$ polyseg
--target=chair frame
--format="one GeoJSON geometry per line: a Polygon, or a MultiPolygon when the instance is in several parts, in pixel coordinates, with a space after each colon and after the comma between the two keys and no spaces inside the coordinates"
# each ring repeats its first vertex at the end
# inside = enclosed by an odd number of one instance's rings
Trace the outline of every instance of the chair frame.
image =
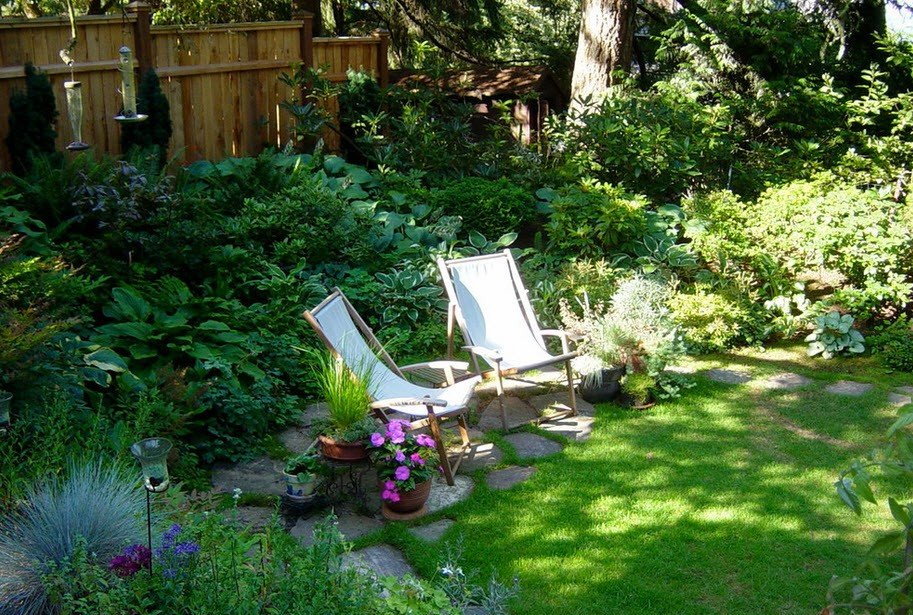
{"type": "MultiPolygon", "coordinates": [[[[377,419],[386,424],[390,421],[387,412],[394,406],[425,406],[428,418],[410,421],[410,431],[428,427],[435,441],[443,472],[448,485],[454,486],[454,476],[470,447],[466,415],[468,408],[441,417],[435,413],[435,408],[444,407],[448,404],[444,400],[426,398],[393,398],[374,401],[370,406],[371,411],[377,419]],[[453,419],[457,421],[462,443],[458,459],[451,465],[442,437],[441,430],[443,423],[453,419]]],[[[443,370],[447,385],[451,385],[460,380],[474,376],[468,371],[469,363],[460,361],[446,360],[423,362],[400,367],[395,363],[371,329],[358,313],[344,294],[338,287],[334,287],[331,294],[312,309],[304,312],[303,316],[332,355],[338,359],[343,359],[325,333],[317,320],[315,315],[337,297],[341,299],[351,319],[370,347],[387,366],[397,375],[406,381],[406,373],[430,368],[443,370]],[[463,371],[467,375],[460,378],[455,378],[454,370],[463,371]]]]}
{"type": "Polygon", "coordinates": [[[577,352],[570,349],[570,337],[565,331],[557,329],[540,329],[527,292],[510,249],[505,249],[498,253],[446,260],[439,257],[437,261],[444,287],[449,299],[447,325],[447,333],[448,341],[447,352],[448,359],[452,359],[454,352],[454,340],[455,326],[459,326],[463,336],[463,340],[469,344],[461,347],[470,353],[476,373],[486,378],[495,378],[497,396],[503,431],[508,431],[508,426],[503,401],[504,392],[503,379],[508,378],[523,381],[515,375],[545,366],[564,363],[571,406],[571,410],[550,416],[555,419],[576,415],[578,411],[571,360],[577,356],[577,352]],[[477,345],[473,341],[458,302],[450,267],[451,265],[475,261],[501,259],[506,259],[515,294],[519,302],[527,325],[544,350],[547,350],[544,337],[558,337],[561,343],[562,353],[547,361],[542,361],[516,368],[503,369],[499,366],[503,358],[498,350],[477,345]],[[494,369],[484,370],[480,369],[479,356],[495,365],[494,369]]]}

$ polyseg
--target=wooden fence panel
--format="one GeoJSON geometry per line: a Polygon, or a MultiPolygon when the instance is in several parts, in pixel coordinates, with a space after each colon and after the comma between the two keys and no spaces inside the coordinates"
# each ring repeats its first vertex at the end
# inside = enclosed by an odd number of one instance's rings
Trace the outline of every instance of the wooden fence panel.
{"type": "MultiPolygon", "coordinates": [[[[119,47],[126,45],[137,51],[138,65],[154,67],[160,76],[163,92],[170,102],[173,127],[170,155],[186,161],[255,154],[268,146],[280,147],[289,141],[292,119],[279,106],[294,94],[278,78],[295,63],[309,60],[314,67],[326,66],[328,78],[338,82],[345,80],[347,68],[367,70],[385,83],[387,71],[387,38],[382,32],[369,37],[312,38],[311,15],[302,15],[291,21],[214,25],[198,28],[149,26],[149,10],[142,8],[128,16],[87,16],[78,18],[74,76],[83,82],[84,119],[83,136],[96,153],[120,154],[120,127],[113,118],[120,110],[119,77],[116,67],[119,47]]],[[[63,81],[70,79],[70,71],[57,55],[70,38],[69,22],[64,18],[0,19],[0,170],[9,169],[9,154],[2,141],[7,137],[10,93],[24,84],[22,65],[28,60],[49,74],[59,114],[57,146],[62,150],[72,137],[67,117],[63,81]]],[[[330,150],[339,148],[337,133],[328,130],[324,136],[330,150]]],[[[338,115],[338,101],[330,100],[326,108],[338,115]]]]}

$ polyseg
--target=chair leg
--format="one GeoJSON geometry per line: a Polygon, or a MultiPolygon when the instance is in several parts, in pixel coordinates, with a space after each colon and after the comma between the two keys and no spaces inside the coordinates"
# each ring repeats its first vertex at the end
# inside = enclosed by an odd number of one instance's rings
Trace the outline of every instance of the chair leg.
{"type": "Polygon", "coordinates": [[[460,414],[457,419],[459,431],[461,436],[462,443],[464,447],[469,445],[470,441],[468,433],[468,428],[466,420],[465,414],[460,414]]]}
{"type": "Polygon", "coordinates": [[[503,384],[500,367],[500,363],[497,363],[495,367],[496,387],[497,397],[502,425],[503,431],[508,431],[508,426],[503,400],[504,393],[503,384]]]}
{"type": "Polygon", "coordinates": [[[565,363],[570,401],[572,412],[572,416],[576,416],[578,412],[572,369],[570,360],[566,360],[565,363]]]}
{"type": "Polygon", "coordinates": [[[443,440],[438,420],[432,409],[428,408],[429,425],[432,435],[435,440],[438,453],[446,482],[449,486],[453,486],[455,483],[447,454],[446,447],[443,440]]]}

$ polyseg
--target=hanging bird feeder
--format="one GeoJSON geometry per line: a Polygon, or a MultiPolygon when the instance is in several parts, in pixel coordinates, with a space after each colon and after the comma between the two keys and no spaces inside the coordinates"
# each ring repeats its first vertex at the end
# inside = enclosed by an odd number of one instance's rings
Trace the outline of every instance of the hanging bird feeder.
{"type": "Polygon", "coordinates": [[[88,149],[90,146],[82,140],[82,127],[83,111],[82,88],[82,81],[64,81],[64,86],[66,93],[67,110],[72,132],[73,141],[66,146],[66,149],[70,151],[80,151],[88,149]]]}
{"type": "Polygon", "coordinates": [[[139,122],[147,119],[148,115],[137,113],[135,83],[133,61],[133,54],[129,47],[124,46],[119,49],[120,58],[118,64],[118,69],[121,75],[121,92],[123,99],[123,108],[120,115],[115,116],[115,120],[124,123],[139,122]]]}

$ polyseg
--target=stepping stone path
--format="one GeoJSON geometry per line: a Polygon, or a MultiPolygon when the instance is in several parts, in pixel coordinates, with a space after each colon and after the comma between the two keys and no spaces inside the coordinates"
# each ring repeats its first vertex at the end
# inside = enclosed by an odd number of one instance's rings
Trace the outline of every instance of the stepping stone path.
{"type": "Polygon", "coordinates": [[[897,393],[909,396],[913,396],[913,386],[901,386],[894,389],[897,393]]]}
{"type": "Polygon", "coordinates": [[[758,385],[766,389],[781,390],[791,390],[807,386],[814,381],[796,373],[786,372],[776,374],[758,382],[758,385]]]}
{"type": "Polygon", "coordinates": [[[862,383],[853,381],[841,380],[825,387],[825,390],[830,393],[835,394],[856,397],[863,395],[872,389],[874,385],[867,383],[862,383]]]}
{"type": "Polygon", "coordinates": [[[703,372],[704,376],[712,381],[729,384],[743,384],[750,381],[752,377],[749,373],[726,369],[711,369],[703,372]]]}
{"type": "Polygon", "coordinates": [[[416,527],[412,527],[408,529],[409,533],[418,538],[430,542],[435,542],[440,540],[446,531],[455,524],[455,521],[448,519],[443,519],[430,524],[416,527]]]}
{"type": "MultiPolygon", "coordinates": [[[[250,528],[256,531],[261,530],[268,525],[273,516],[276,511],[271,507],[249,506],[239,506],[237,510],[237,521],[240,526],[250,528]]],[[[280,517],[280,524],[282,519],[280,517]]]]}
{"type": "Polygon", "coordinates": [[[212,473],[212,483],[216,492],[223,493],[231,493],[235,488],[239,488],[246,493],[254,493],[272,495],[280,495],[284,490],[284,484],[281,472],[282,462],[264,457],[252,461],[233,464],[219,464],[214,467],[212,473]]]}
{"type": "Polygon", "coordinates": [[[501,450],[491,443],[481,443],[477,438],[473,438],[471,433],[471,443],[465,457],[461,463],[458,470],[459,473],[471,473],[479,469],[496,465],[500,463],[503,458],[501,450]]]}
{"type": "MultiPolygon", "coordinates": [[[[512,429],[529,423],[538,419],[539,415],[535,408],[520,398],[513,396],[506,396],[502,397],[508,429],[512,429]]],[[[497,397],[489,402],[482,413],[477,427],[482,431],[501,430],[502,426],[499,403],[497,397]]]]}
{"type": "Polygon", "coordinates": [[[489,487],[496,490],[506,490],[530,478],[535,472],[537,468],[526,466],[512,466],[499,470],[493,471],[486,476],[486,482],[489,487]]]}
{"type": "Polygon", "coordinates": [[[539,458],[559,452],[563,449],[562,445],[537,434],[527,433],[522,433],[516,433],[505,436],[505,440],[509,442],[515,449],[517,454],[521,458],[539,458]]]}
{"type": "MultiPolygon", "coordinates": [[[[383,527],[383,522],[377,519],[360,515],[350,511],[343,510],[338,512],[337,527],[346,540],[351,541],[377,530],[383,527]]],[[[291,530],[290,534],[297,539],[304,547],[314,544],[313,532],[316,526],[324,521],[329,513],[328,510],[305,519],[300,519],[291,530]]]]}
{"type": "Polygon", "coordinates": [[[431,514],[467,499],[474,489],[474,483],[469,477],[458,475],[454,477],[455,486],[448,486],[443,477],[436,477],[433,484],[430,495],[426,503],[427,514],[431,514]]]}
{"type": "Polygon", "coordinates": [[[278,435],[278,438],[286,448],[294,454],[302,454],[308,449],[313,441],[313,437],[310,434],[310,429],[305,427],[293,427],[285,430],[278,435]]]}
{"type": "Polygon", "coordinates": [[[573,441],[583,441],[588,440],[591,434],[594,420],[591,416],[585,416],[579,415],[541,423],[539,427],[545,431],[563,436],[573,441]]]}
{"type": "MultiPolygon", "coordinates": [[[[534,396],[528,400],[530,405],[536,410],[539,415],[546,416],[551,413],[557,413],[571,411],[569,394],[566,389],[564,391],[534,396]]],[[[593,405],[576,395],[576,400],[578,415],[590,417],[595,416],[595,409],[593,405]]]]}
{"type": "Polygon", "coordinates": [[[357,569],[365,573],[381,576],[394,576],[400,578],[408,574],[414,575],[415,571],[402,554],[392,546],[385,544],[378,544],[356,551],[343,554],[343,566],[357,569]]]}
{"type": "Polygon", "coordinates": [[[903,406],[908,404],[913,403],[913,397],[899,393],[895,392],[888,393],[888,400],[890,404],[897,406],[903,406]]]}
{"type": "Polygon", "coordinates": [[[315,403],[307,406],[300,416],[298,421],[300,426],[306,428],[310,427],[318,420],[327,418],[329,413],[327,405],[324,403],[315,403]]]}

